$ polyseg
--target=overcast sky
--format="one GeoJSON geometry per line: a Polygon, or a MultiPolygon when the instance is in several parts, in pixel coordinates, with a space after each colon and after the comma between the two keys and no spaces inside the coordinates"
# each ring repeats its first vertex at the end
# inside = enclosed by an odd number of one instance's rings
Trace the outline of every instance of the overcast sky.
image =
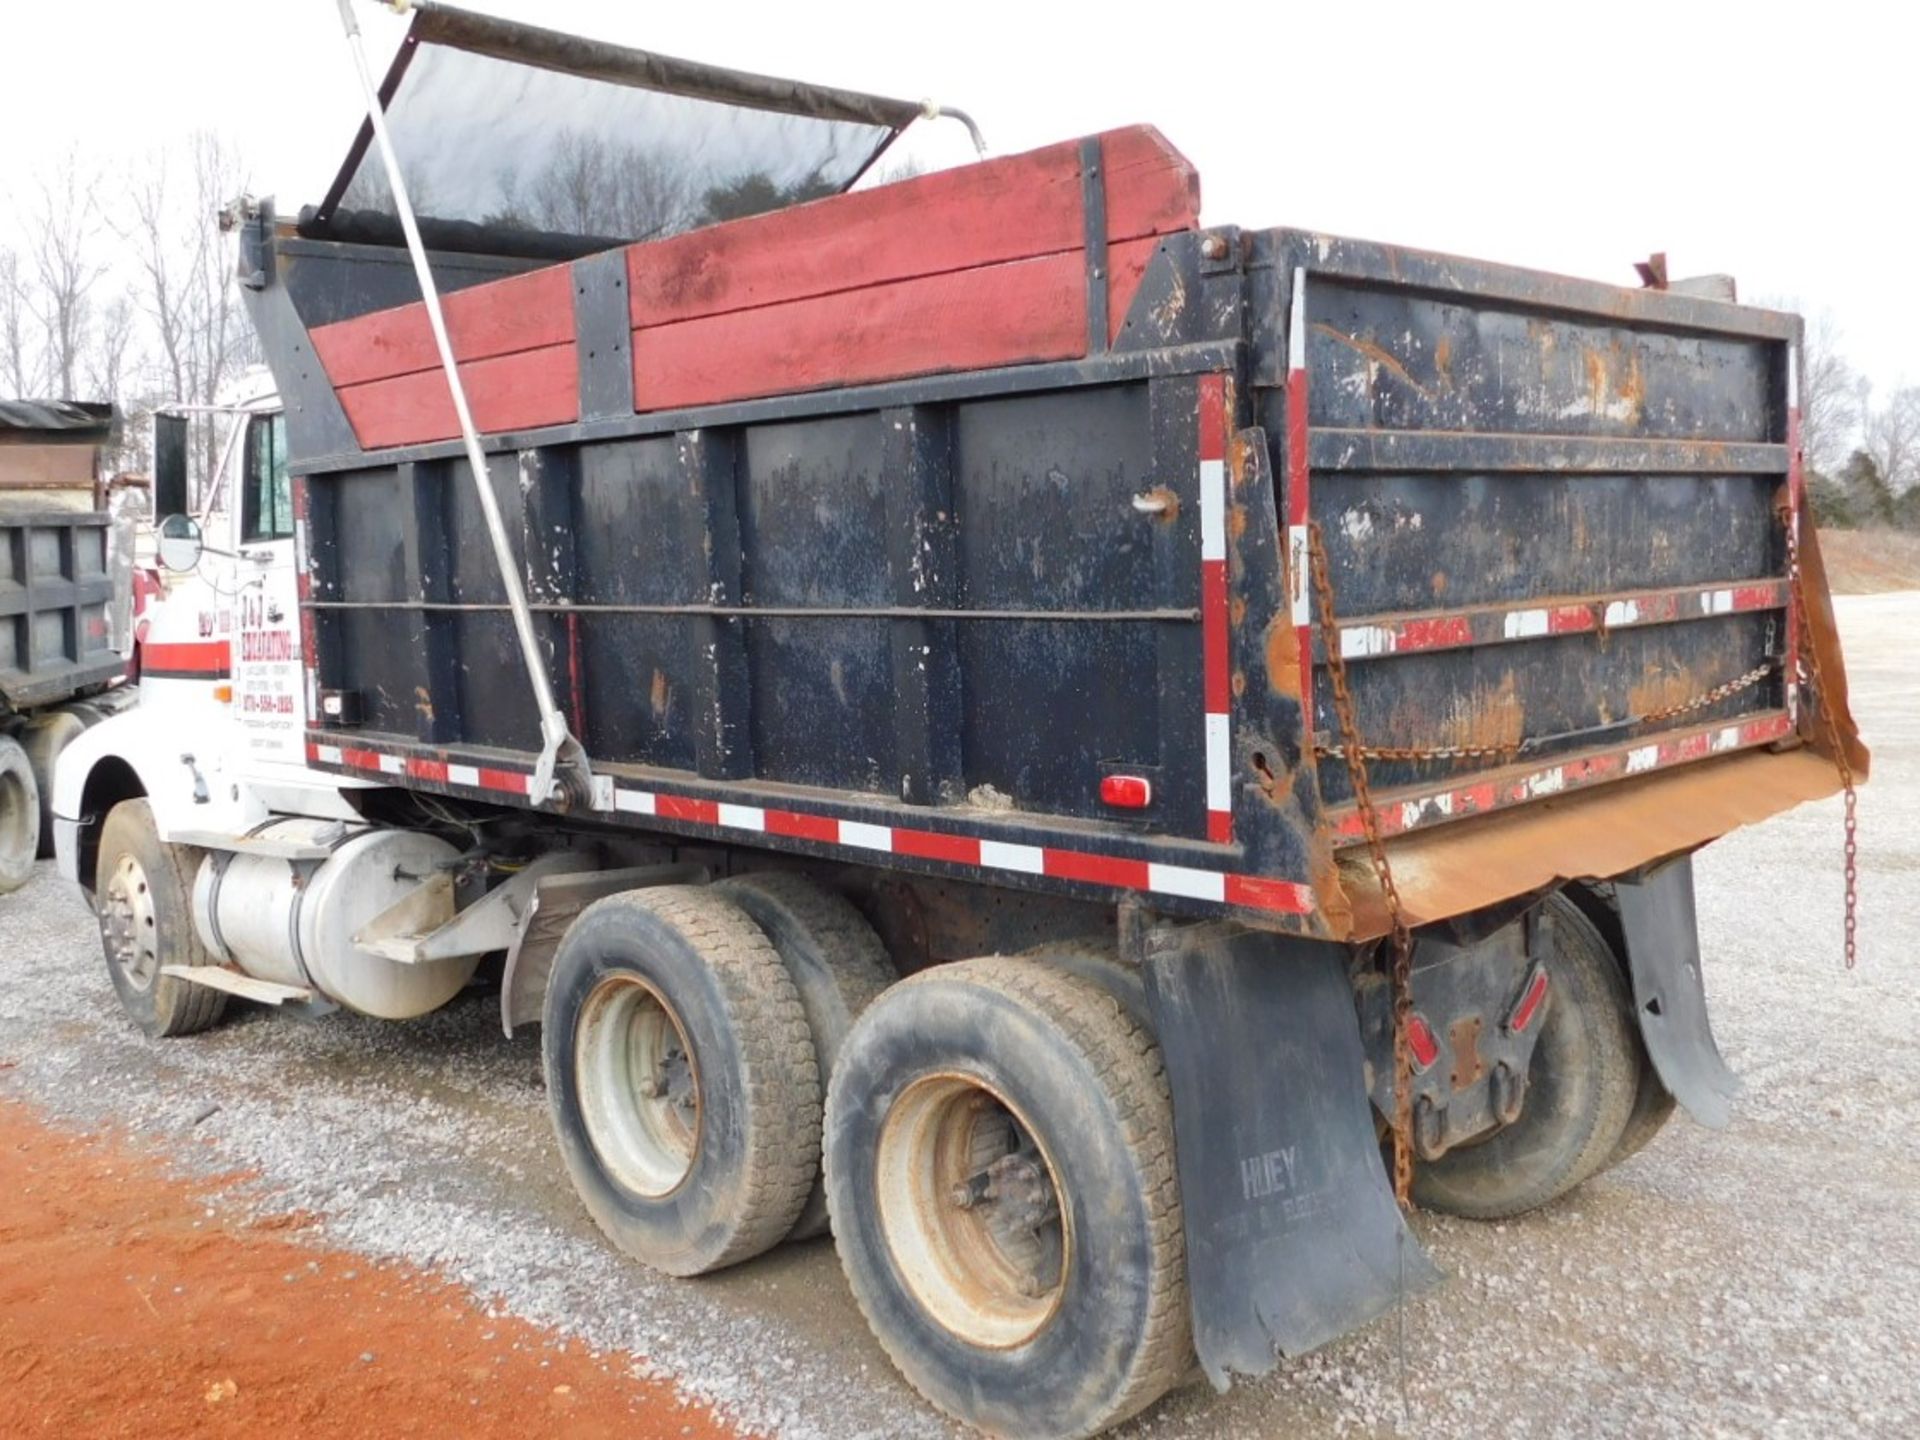
{"type": "MultiPolygon", "coordinates": [[[[1409,3],[1055,5],[972,0],[940,5],[711,2],[669,6],[624,0],[468,0],[472,7],[662,51],[917,99],[930,95],[971,109],[1001,154],[1123,123],[1153,122],[1199,167],[1209,223],[1306,226],[1634,284],[1631,261],[1665,248],[1674,274],[1732,271],[1745,298],[1796,296],[1808,312],[1831,308],[1845,332],[1843,350],[1881,386],[1920,382],[1920,216],[1916,216],[1920,11],[1901,3],[1552,5],[1409,3]]],[[[227,130],[254,162],[256,191],[277,194],[284,212],[319,198],[356,126],[357,99],[333,0],[254,0],[244,5],[138,0],[31,6],[15,0],[0,51],[0,198],[30,184],[34,166],[69,143],[109,160],[209,125],[227,130]]],[[[404,23],[360,0],[377,67],[384,66],[404,23]]]]}

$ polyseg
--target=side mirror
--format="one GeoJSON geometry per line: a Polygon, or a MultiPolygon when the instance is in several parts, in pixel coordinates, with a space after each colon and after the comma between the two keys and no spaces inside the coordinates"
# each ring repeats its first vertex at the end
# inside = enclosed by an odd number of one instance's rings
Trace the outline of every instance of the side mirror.
{"type": "Polygon", "coordinates": [[[189,420],[185,415],[154,414],[153,515],[183,517],[190,508],[188,490],[189,420]]]}
{"type": "Polygon", "coordinates": [[[157,555],[162,566],[173,572],[189,572],[196,568],[202,556],[204,548],[201,525],[196,520],[184,513],[169,514],[161,523],[157,532],[157,555]]]}

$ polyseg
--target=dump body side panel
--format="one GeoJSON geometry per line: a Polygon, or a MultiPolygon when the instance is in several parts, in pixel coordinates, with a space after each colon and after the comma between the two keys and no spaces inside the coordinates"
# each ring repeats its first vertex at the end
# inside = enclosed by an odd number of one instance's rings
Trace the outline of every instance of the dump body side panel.
{"type": "Polygon", "coordinates": [[[126,660],[111,649],[109,610],[115,587],[107,565],[108,517],[103,514],[20,510],[0,514],[0,712],[54,704],[88,688],[105,684],[124,671],[126,660]]]}

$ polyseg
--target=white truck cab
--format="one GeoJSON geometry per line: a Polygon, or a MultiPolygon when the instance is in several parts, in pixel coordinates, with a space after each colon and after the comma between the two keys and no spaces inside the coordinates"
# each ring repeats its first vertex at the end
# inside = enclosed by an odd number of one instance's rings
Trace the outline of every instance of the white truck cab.
{"type": "Polygon", "coordinates": [[[342,794],[357,784],[307,768],[303,743],[307,701],[297,604],[295,524],[280,403],[267,372],[250,371],[212,411],[226,426],[220,461],[198,513],[170,515],[160,521],[159,559],[167,574],[167,594],[150,605],[134,638],[140,685],[138,704],[81,735],[60,758],[53,799],[59,873],[93,893],[100,828],[116,803],[144,796],[161,841],[207,848],[241,843],[275,814],[347,821],[356,815],[342,794]]]}

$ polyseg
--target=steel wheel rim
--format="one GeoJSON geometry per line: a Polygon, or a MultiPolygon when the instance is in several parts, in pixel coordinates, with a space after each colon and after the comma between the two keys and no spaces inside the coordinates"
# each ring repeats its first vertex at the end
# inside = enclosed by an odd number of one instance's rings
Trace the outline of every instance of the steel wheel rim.
{"type": "Polygon", "coordinates": [[[136,991],[150,990],[159,972],[157,919],[151,889],[144,869],[132,854],[123,854],[109,877],[105,890],[104,927],[108,959],[136,991]]]}
{"type": "Polygon", "coordinates": [[[586,999],[575,1034],[575,1070],[580,1106],[590,1144],[612,1177],[631,1192],[651,1199],[669,1195],[685,1183],[699,1152],[703,1109],[697,1065],[680,1018],[658,989],[635,976],[620,975],[603,978],[586,999]]]}
{"type": "Polygon", "coordinates": [[[979,1349],[1009,1349],[1029,1342],[1053,1320],[1064,1297],[1074,1259],[1070,1210],[1057,1168],[1032,1124],[1005,1096],[976,1077],[942,1073],[917,1080],[898,1096],[882,1123],[876,1145],[876,1187],[881,1227],[895,1266],[912,1296],[943,1329],[979,1349]]]}

